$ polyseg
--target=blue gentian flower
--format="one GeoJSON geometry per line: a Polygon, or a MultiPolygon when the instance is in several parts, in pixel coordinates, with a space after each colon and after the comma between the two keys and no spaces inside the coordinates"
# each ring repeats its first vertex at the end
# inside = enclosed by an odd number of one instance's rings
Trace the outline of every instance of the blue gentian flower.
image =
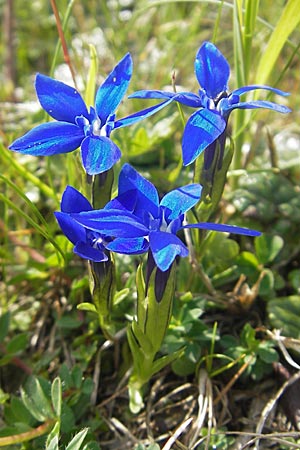
{"type": "MultiPolygon", "coordinates": [[[[209,42],[204,42],[197,52],[195,63],[195,73],[200,86],[198,94],[187,92],[175,93],[156,90],[142,90],[131,94],[129,98],[165,99],[163,103],[157,105],[157,110],[173,101],[198,109],[188,120],[183,135],[182,143],[183,165],[191,164],[205,149],[214,151],[214,143],[219,139],[224,146],[228,117],[233,109],[246,109],[267,108],[282,113],[286,113],[290,111],[288,107],[264,100],[241,101],[240,97],[247,92],[262,89],[284,96],[289,94],[271,87],[262,85],[251,85],[239,88],[229,93],[228,84],[230,73],[230,66],[225,58],[215,45],[209,42]]],[[[155,107],[151,108],[151,115],[155,112],[155,107]]],[[[143,113],[139,112],[140,118],[143,113]]]]}
{"type": "Polygon", "coordinates": [[[106,238],[99,233],[95,232],[84,227],[74,220],[70,215],[74,213],[79,213],[83,211],[90,211],[93,209],[90,203],[81,193],[71,186],[67,186],[63,194],[61,204],[61,212],[54,213],[59,224],[63,232],[66,236],[74,245],[74,252],[83,258],[96,262],[100,262],[107,261],[108,259],[105,249],[105,244],[111,240],[107,237],[106,238]]]}
{"type": "Polygon", "coordinates": [[[198,184],[190,184],[171,191],[164,196],[160,202],[157,190],[153,184],[142,176],[129,164],[125,164],[120,172],[118,188],[119,188],[118,196],[112,200],[101,210],[85,211],[69,215],[81,226],[102,236],[107,236],[112,240],[105,245],[108,250],[123,254],[140,254],[151,250],[156,266],[162,271],[168,270],[177,256],[186,257],[189,250],[177,235],[177,231],[187,228],[195,228],[220,231],[255,236],[259,236],[259,232],[235,226],[210,223],[200,223],[188,225],[184,224],[185,213],[199,202],[202,186],[198,184]]]}
{"type": "Polygon", "coordinates": [[[116,66],[96,92],[95,107],[87,108],[82,97],[75,88],[41,74],[37,74],[35,85],[38,98],[43,109],[56,121],[39,125],[12,143],[9,149],[25,154],[40,156],[48,156],[61,153],[68,153],[80,147],[83,166],[88,174],[93,175],[104,172],[111,168],[121,158],[121,152],[117,145],[110,139],[111,131],[117,127],[115,123],[115,112],[127,89],[132,75],[132,58],[128,52],[116,66]]]}

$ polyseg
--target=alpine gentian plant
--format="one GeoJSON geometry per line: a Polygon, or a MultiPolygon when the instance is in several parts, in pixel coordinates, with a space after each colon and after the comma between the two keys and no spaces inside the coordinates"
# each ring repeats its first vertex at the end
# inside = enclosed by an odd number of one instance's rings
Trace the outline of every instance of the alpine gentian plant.
{"type": "MultiPolygon", "coordinates": [[[[235,226],[210,223],[199,223],[188,225],[184,224],[185,213],[191,209],[200,199],[202,186],[198,184],[190,184],[174,190],[168,193],[160,200],[155,186],[143,177],[129,164],[125,164],[120,172],[119,181],[119,195],[107,204],[103,209],[86,211],[71,214],[71,218],[87,229],[113,239],[105,245],[108,250],[123,254],[140,254],[151,250],[156,265],[162,271],[168,270],[177,256],[186,257],[189,250],[176,234],[180,230],[187,228],[196,228],[254,236],[259,236],[260,232],[255,231],[235,226]]],[[[71,234],[66,223],[63,230],[66,235],[71,234]]]]}
{"type": "Polygon", "coordinates": [[[25,154],[40,156],[48,156],[61,153],[68,153],[80,147],[83,166],[88,174],[93,175],[104,172],[111,168],[121,158],[121,152],[117,145],[109,138],[113,129],[117,128],[115,121],[115,112],[126,92],[132,75],[132,58],[128,52],[105,80],[96,93],[95,106],[88,109],[82,97],[75,88],[41,74],[37,74],[35,85],[37,95],[41,105],[48,114],[57,121],[39,125],[11,144],[9,149],[25,154]]]}
{"type": "MultiPolygon", "coordinates": [[[[228,89],[228,83],[230,75],[230,66],[225,58],[215,45],[209,42],[204,42],[197,52],[194,66],[196,77],[201,87],[198,94],[187,92],[175,93],[158,90],[143,90],[135,92],[128,97],[132,98],[165,99],[165,105],[173,101],[198,109],[188,120],[183,133],[182,143],[183,165],[189,165],[206,149],[213,153],[215,149],[214,143],[218,140],[224,145],[225,141],[225,134],[228,118],[233,109],[246,109],[267,108],[282,113],[286,113],[290,111],[288,107],[264,100],[241,101],[240,97],[247,92],[259,89],[264,89],[282,96],[290,95],[280,90],[262,85],[251,85],[238,88],[230,93],[228,89]]],[[[213,155],[208,155],[206,159],[213,161],[213,155]]],[[[158,104],[156,109],[160,110],[163,104],[158,104]]],[[[156,112],[153,107],[151,113],[156,112]]]]}

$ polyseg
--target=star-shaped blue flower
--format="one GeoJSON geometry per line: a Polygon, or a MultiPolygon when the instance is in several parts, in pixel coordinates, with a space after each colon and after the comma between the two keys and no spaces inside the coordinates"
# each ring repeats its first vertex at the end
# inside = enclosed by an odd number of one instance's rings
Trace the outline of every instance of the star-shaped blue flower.
{"type": "Polygon", "coordinates": [[[151,250],[156,266],[162,271],[168,270],[177,256],[186,257],[189,250],[177,235],[178,231],[185,228],[196,228],[228,232],[253,236],[259,236],[260,232],[234,226],[210,223],[200,223],[188,225],[184,224],[185,213],[191,209],[200,199],[202,186],[198,184],[187,185],[169,192],[160,201],[157,190],[153,184],[142,176],[129,164],[124,164],[119,176],[119,189],[118,196],[112,200],[101,210],[86,211],[69,215],[81,226],[102,236],[107,236],[112,240],[105,244],[106,249],[123,254],[140,254],[151,250]]]}
{"type": "MultiPolygon", "coordinates": [[[[251,85],[239,88],[230,93],[228,89],[228,83],[230,75],[230,66],[225,58],[215,45],[209,42],[204,42],[197,52],[195,63],[195,73],[200,86],[198,94],[187,92],[175,93],[156,90],[143,90],[132,93],[129,98],[136,98],[164,99],[163,103],[157,105],[157,110],[173,101],[198,109],[188,120],[183,135],[182,144],[183,164],[187,165],[191,163],[205,150],[209,148],[213,149],[212,144],[222,136],[225,132],[227,125],[228,118],[232,110],[237,109],[246,109],[267,108],[282,113],[286,113],[290,111],[288,107],[265,100],[241,101],[240,97],[249,91],[260,89],[271,91],[282,96],[290,95],[278,89],[262,85],[251,85]]],[[[151,115],[155,112],[155,108],[151,108],[151,115]]]]}
{"type": "Polygon", "coordinates": [[[82,226],[71,217],[71,214],[78,213],[85,211],[91,211],[93,209],[90,203],[81,193],[71,186],[67,186],[63,194],[61,204],[61,212],[54,213],[59,224],[63,232],[66,236],[74,245],[74,252],[83,258],[97,262],[107,261],[108,258],[105,252],[105,244],[109,242],[109,238],[106,238],[98,233],[90,230],[82,226]]]}
{"type": "Polygon", "coordinates": [[[121,152],[117,145],[110,139],[111,131],[117,127],[115,123],[115,112],[126,92],[132,75],[132,58],[128,52],[116,66],[96,92],[95,107],[87,108],[82,97],[75,88],[41,74],[37,74],[35,85],[37,95],[42,107],[55,121],[39,125],[12,143],[9,149],[25,154],[40,156],[48,156],[61,153],[68,153],[80,147],[83,166],[88,174],[93,175],[104,172],[111,168],[121,158],[121,152]]]}

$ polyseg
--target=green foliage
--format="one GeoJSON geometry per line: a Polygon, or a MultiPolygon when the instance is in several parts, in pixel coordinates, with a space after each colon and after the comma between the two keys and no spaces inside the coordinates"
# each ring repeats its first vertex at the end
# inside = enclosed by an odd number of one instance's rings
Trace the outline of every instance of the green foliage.
{"type": "Polygon", "coordinates": [[[224,349],[224,354],[236,361],[240,361],[240,364],[247,364],[246,375],[255,380],[261,380],[263,376],[270,373],[272,370],[272,363],[278,361],[278,354],[274,347],[274,343],[271,341],[257,339],[255,330],[251,326],[250,324],[246,324],[241,333],[239,339],[229,335],[225,336],[222,336],[221,343],[224,349]]]}
{"type": "Polygon", "coordinates": [[[299,339],[300,337],[300,331],[299,326],[300,322],[299,318],[300,306],[300,295],[292,295],[285,297],[279,297],[272,299],[268,302],[268,313],[270,322],[272,327],[276,328],[281,330],[283,335],[299,339]]]}

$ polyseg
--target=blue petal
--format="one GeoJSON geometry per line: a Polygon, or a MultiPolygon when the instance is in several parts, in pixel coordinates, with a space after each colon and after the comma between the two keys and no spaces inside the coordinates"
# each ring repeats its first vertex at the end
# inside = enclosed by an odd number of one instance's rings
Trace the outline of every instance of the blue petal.
{"type": "Polygon", "coordinates": [[[190,184],[174,190],[165,195],[162,200],[160,204],[168,209],[172,212],[168,216],[168,220],[173,220],[177,218],[182,214],[189,210],[199,201],[201,194],[202,186],[199,184],[190,184]]]}
{"type": "Polygon", "coordinates": [[[232,92],[231,95],[241,95],[247,92],[259,89],[266,90],[273,92],[278,95],[284,96],[288,96],[291,94],[284,91],[265,85],[249,85],[237,89],[232,92]]]}
{"type": "Polygon", "coordinates": [[[158,90],[141,90],[135,92],[127,97],[130,98],[135,98],[158,99],[171,99],[185,105],[193,107],[201,107],[202,105],[201,101],[198,95],[193,93],[187,92],[183,92],[177,93],[173,92],[169,92],[158,90]]]}
{"type": "Polygon", "coordinates": [[[137,195],[135,209],[135,214],[138,214],[143,211],[147,211],[155,217],[157,216],[158,212],[159,199],[157,191],[154,185],[149,181],[139,174],[130,164],[126,163],[123,166],[119,175],[118,191],[119,195],[133,190],[137,190],[137,195]]]}
{"type": "Polygon", "coordinates": [[[87,212],[83,212],[78,214],[72,214],[71,217],[86,228],[96,231],[104,235],[114,237],[123,237],[127,238],[147,236],[150,232],[137,217],[130,213],[123,210],[103,210],[95,210],[87,212]]]}
{"type": "Polygon", "coordinates": [[[104,136],[87,136],[83,141],[81,146],[81,150],[82,162],[84,167],[86,171],[89,175],[95,175],[106,171],[112,167],[121,157],[121,152],[119,148],[108,138],[104,136]]]}
{"type": "Polygon", "coordinates": [[[83,132],[75,125],[65,122],[50,122],[48,123],[42,124],[34,128],[24,135],[16,140],[10,145],[9,149],[25,154],[40,156],[48,156],[56,154],[70,152],[79,147],[84,136],[83,132]]]}
{"type": "Polygon", "coordinates": [[[79,241],[85,241],[86,239],[86,231],[84,227],[76,222],[76,221],[69,216],[69,214],[62,212],[55,212],[54,214],[60,227],[67,238],[74,244],[79,241]]]}
{"type": "Polygon", "coordinates": [[[261,232],[258,231],[245,228],[232,225],[228,225],[212,223],[206,222],[208,223],[202,223],[186,225],[181,228],[192,228],[205,229],[209,230],[222,232],[233,233],[242,235],[255,236],[260,236],[261,232]]]}
{"type": "Polygon", "coordinates": [[[184,92],[180,93],[177,93],[173,98],[173,100],[177,102],[190,107],[199,108],[204,106],[200,97],[193,93],[184,92]]]}
{"type": "Polygon", "coordinates": [[[140,254],[144,253],[148,250],[149,246],[149,242],[143,237],[138,237],[140,238],[133,238],[129,239],[123,238],[117,238],[110,243],[106,246],[108,250],[118,253],[125,254],[140,254]]]}
{"type": "Polygon", "coordinates": [[[78,213],[84,211],[88,211],[93,209],[90,203],[81,193],[71,186],[67,186],[63,194],[61,204],[61,211],[67,213],[78,213]]]}
{"type": "Polygon", "coordinates": [[[108,260],[107,254],[106,256],[105,253],[98,249],[92,247],[92,246],[85,242],[79,241],[75,246],[73,251],[81,257],[95,262],[103,262],[108,260]]]}
{"type": "Polygon", "coordinates": [[[137,98],[156,99],[168,99],[173,98],[176,94],[177,93],[168,92],[160,90],[139,90],[128,96],[128,98],[137,98]]]}
{"type": "Polygon", "coordinates": [[[156,264],[160,270],[164,271],[168,270],[171,265],[175,259],[177,255],[182,257],[186,257],[189,253],[187,248],[175,234],[164,232],[152,232],[149,237],[150,247],[156,264]]]}
{"type": "Polygon", "coordinates": [[[81,96],[76,89],[61,82],[41,74],[37,74],[35,84],[36,91],[41,105],[47,112],[50,116],[57,120],[73,123],[75,122],[75,117],[82,115],[88,118],[88,112],[85,104],[81,96]]]}
{"type": "Polygon", "coordinates": [[[268,109],[281,113],[287,113],[291,112],[291,109],[283,105],[278,104],[268,101],[261,100],[235,103],[231,105],[227,100],[228,99],[222,99],[220,103],[220,108],[224,115],[228,115],[232,110],[237,109],[268,109]]]}
{"type": "Polygon", "coordinates": [[[217,97],[221,93],[228,90],[228,82],[230,74],[230,66],[225,58],[215,45],[209,42],[204,42],[198,51],[195,61],[195,70],[196,76],[200,85],[206,92],[209,97],[213,99],[217,97]]]}
{"type": "Polygon", "coordinates": [[[126,117],[119,120],[115,121],[114,126],[115,129],[118,128],[134,124],[152,115],[160,110],[166,106],[173,101],[174,98],[170,98],[170,99],[163,102],[157,105],[150,107],[138,112],[126,117]]]}
{"type": "Polygon", "coordinates": [[[95,106],[98,115],[103,125],[106,122],[109,115],[113,114],[120,103],[128,87],[131,78],[133,65],[131,56],[128,52],[119,63],[115,67],[98,90],[96,95],[95,106]]]}
{"type": "Polygon", "coordinates": [[[191,163],[213,142],[222,134],[226,127],[226,122],[222,116],[217,112],[207,109],[203,109],[194,113],[189,119],[186,125],[183,135],[182,144],[183,164],[187,165],[191,163]]]}
{"type": "Polygon", "coordinates": [[[127,191],[113,199],[105,205],[104,209],[106,210],[113,209],[124,210],[128,212],[133,212],[136,206],[137,198],[137,193],[136,189],[128,191],[127,191]]]}

